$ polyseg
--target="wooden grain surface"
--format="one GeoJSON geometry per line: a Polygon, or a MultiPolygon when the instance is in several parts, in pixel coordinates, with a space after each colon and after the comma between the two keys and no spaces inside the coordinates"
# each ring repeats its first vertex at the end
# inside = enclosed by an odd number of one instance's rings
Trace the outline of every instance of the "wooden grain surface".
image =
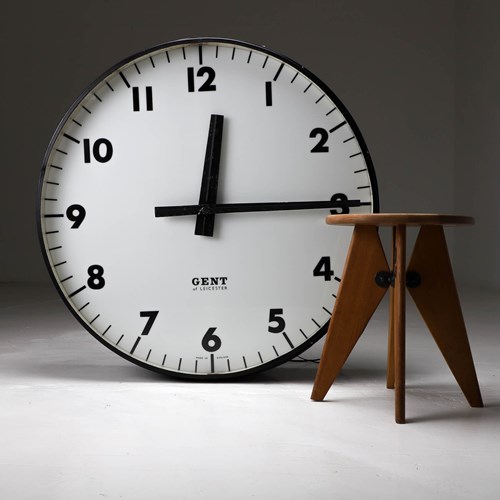
{"type": "Polygon", "coordinates": [[[330,215],[326,217],[326,223],[332,225],[360,225],[393,226],[402,225],[413,226],[438,225],[473,225],[475,222],[473,217],[457,215],[434,214],[400,213],[375,213],[373,214],[344,214],[330,215]]]}
{"type": "Polygon", "coordinates": [[[311,399],[318,401],[323,400],[365,328],[387,290],[376,285],[374,278],[375,274],[380,271],[388,272],[389,268],[376,227],[365,227],[361,226],[354,229],[344,271],[324,345],[312,392],[311,399]]]}

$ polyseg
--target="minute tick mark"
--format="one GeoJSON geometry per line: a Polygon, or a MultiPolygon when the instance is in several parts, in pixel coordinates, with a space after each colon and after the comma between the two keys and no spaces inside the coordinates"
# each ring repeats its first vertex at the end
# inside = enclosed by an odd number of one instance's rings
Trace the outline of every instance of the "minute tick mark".
{"type": "Polygon", "coordinates": [[[294,346],[290,339],[286,333],[287,332],[282,332],[282,334],[292,350],[294,347],[294,346]]]}
{"type": "Polygon", "coordinates": [[[277,81],[278,78],[284,66],[284,63],[282,63],[279,68],[273,79],[273,81],[277,81]]]}
{"type": "Polygon", "coordinates": [[[67,296],[70,298],[72,298],[73,297],[82,291],[87,288],[85,285],[81,287],[72,293],[67,296]]]}
{"type": "Polygon", "coordinates": [[[131,356],[133,354],[137,347],[141,339],[140,335],[136,340],[133,346],[131,351],[130,352],[131,356]]]}
{"type": "Polygon", "coordinates": [[[344,121],[340,123],[328,131],[331,133],[332,133],[337,130],[341,128],[342,126],[347,125],[345,124],[348,122],[344,121]]]}
{"type": "Polygon", "coordinates": [[[130,88],[130,84],[122,72],[119,72],[119,74],[125,84],[127,88],[130,88]]]}

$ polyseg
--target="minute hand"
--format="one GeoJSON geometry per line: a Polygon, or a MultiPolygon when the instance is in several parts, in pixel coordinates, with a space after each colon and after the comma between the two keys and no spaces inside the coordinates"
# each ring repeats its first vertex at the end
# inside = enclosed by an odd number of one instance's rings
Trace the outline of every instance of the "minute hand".
{"type": "Polygon", "coordinates": [[[155,217],[163,217],[193,215],[206,215],[226,213],[259,212],[264,211],[311,210],[309,209],[343,208],[357,207],[371,205],[371,202],[362,202],[359,200],[351,200],[333,201],[329,200],[327,201],[305,201],[283,202],[234,203],[224,204],[205,204],[191,205],[171,206],[155,207],[155,217]]]}

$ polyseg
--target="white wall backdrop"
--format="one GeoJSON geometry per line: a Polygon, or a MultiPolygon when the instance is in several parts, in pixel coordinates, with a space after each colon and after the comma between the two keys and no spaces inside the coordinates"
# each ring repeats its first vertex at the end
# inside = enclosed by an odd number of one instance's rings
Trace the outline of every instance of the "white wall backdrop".
{"type": "Polygon", "coordinates": [[[154,0],[119,0],[75,2],[58,0],[11,2],[1,10],[0,33],[2,111],[0,115],[3,160],[0,199],[0,282],[48,282],[38,246],[35,225],[35,195],[43,153],[61,116],[84,87],[108,67],[128,55],[155,44],[187,36],[228,36],[266,45],[297,60],[324,80],[348,107],[362,131],[373,158],[379,182],[382,211],[430,211],[464,213],[476,216],[479,224],[474,228],[454,230],[449,242],[455,251],[458,281],[500,289],[499,262],[499,173],[498,162],[499,88],[498,52],[500,35],[494,26],[500,15],[500,2],[493,0],[460,1],[446,0],[315,0],[255,0],[246,3],[224,0],[179,2],[154,0]]]}

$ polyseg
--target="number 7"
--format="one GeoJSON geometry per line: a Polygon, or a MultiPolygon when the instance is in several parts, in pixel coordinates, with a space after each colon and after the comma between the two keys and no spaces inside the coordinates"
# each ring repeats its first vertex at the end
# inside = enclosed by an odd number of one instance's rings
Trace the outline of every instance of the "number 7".
{"type": "Polygon", "coordinates": [[[141,317],[147,317],[148,319],[146,323],[145,327],[141,335],[148,335],[152,327],[152,326],[156,319],[159,312],[160,311],[143,311],[139,313],[141,317]]]}

